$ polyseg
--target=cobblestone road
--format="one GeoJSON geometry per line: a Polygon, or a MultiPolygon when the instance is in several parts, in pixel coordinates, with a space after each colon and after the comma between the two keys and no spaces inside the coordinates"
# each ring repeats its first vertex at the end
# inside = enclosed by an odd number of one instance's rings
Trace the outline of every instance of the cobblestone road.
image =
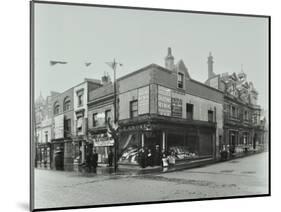
{"type": "Polygon", "coordinates": [[[35,208],[59,207],[121,203],[157,201],[162,200],[187,199],[229,196],[261,194],[268,193],[268,153],[261,153],[256,155],[198,168],[167,173],[139,175],[106,175],[85,176],[72,172],[68,172],[44,170],[35,170],[35,208]]]}

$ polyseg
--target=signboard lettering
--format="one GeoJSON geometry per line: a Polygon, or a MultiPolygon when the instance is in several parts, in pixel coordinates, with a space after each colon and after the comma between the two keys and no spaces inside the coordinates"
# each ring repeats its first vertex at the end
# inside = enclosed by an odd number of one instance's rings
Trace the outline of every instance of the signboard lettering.
{"type": "Polygon", "coordinates": [[[145,114],[149,113],[149,86],[148,86],[138,89],[138,113],[139,115],[144,114],[145,114]]]}
{"type": "Polygon", "coordinates": [[[158,86],[158,111],[159,115],[170,116],[171,116],[171,89],[163,87],[164,86],[158,86]]]}

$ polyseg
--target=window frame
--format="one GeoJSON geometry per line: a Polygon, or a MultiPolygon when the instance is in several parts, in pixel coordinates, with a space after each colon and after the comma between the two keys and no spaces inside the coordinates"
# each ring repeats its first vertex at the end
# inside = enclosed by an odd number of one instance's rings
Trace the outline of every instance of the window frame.
{"type": "Polygon", "coordinates": [[[60,106],[58,102],[56,101],[54,104],[54,109],[53,113],[54,115],[58,115],[60,112],[60,106]]]}
{"type": "Polygon", "coordinates": [[[133,100],[131,101],[130,102],[130,109],[129,107],[130,111],[130,118],[134,118],[138,116],[138,100],[133,100]],[[137,109],[133,110],[133,106],[137,107],[135,108],[137,109]],[[133,114],[136,113],[136,115],[133,114]]]}
{"type": "Polygon", "coordinates": [[[97,121],[95,117],[99,114],[97,113],[93,113],[92,116],[92,125],[93,127],[97,127],[97,121]]]}
{"type": "Polygon", "coordinates": [[[208,122],[214,122],[215,118],[214,120],[214,110],[210,109],[208,111],[208,122]],[[210,114],[212,114],[211,119],[210,121],[210,114]]]}
{"type": "Polygon", "coordinates": [[[180,72],[178,72],[177,77],[177,88],[184,89],[184,73],[180,72]]]}
{"type": "Polygon", "coordinates": [[[68,96],[66,97],[65,97],[63,105],[63,111],[69,111],[71,108],[71,100],[68,96]]]}
{"type": "Polygon", "coordinates": [[[186,103],[186,119],[191,120],[193,120],[194,110],[194,104],[188,103],[186,103]],[[188,111],[188,108],[192,108],[192,110],[190,111],[188,111]],[[191,113],[191,115],[189,118],[188,114],[191,113]],[[189,106],[191,107],[188,107],[189,106]]]}
{"type": "Polygon", "coordinates": [[[108,123],[108,116],[109,118],[108,114],[111,115],[111,109],[107,109],[109,110],[105,110],[105,125],[109,124],[108,123]]]}

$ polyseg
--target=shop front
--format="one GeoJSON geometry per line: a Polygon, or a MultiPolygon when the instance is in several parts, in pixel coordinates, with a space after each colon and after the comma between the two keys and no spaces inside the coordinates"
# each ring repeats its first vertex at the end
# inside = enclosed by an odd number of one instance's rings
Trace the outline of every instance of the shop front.
{"type": "Polygon", "coordinates": [[[50,143],[38,143],[36,147],[36,167],[41,168],[50,169],[51,159],[50,143]]]}
{"type": "MultiPolygon", "coordinates": [[[[215,123],[204,122],[200,121],[189,121],[175,118],[154,116],[156,117],[148,117],[144,116],[143,118],[138,118],[135,120],[128,120],[120,122],[120,133],[119,150],[120,154],[119,163],[124,164],[140,165],[140,152],[144,151],[144,154],[152,154],[152,158],[159,153],[168,155],[173,153],[176,157],[176,161],[188,161],[203,158],[210,157],[210,158],[214,157],[215,145],[215,132],[216,128],[215,123]]],[[[151,165],[160,165],[158,162],[151,165]]]]}
{"type": "Polygon", "coordinates": [[[62,140],[53,140],[51,143],[51,157],[50,155],[51,161],[51,168],[55,170],[64,170],[64,141],[62,140]]]}
{"type": "Polygon", "coordinates": [[[89,142],[91,150],[92,152],[94,147],[98,155],[98,163],[101,164],[107,164],[109,163],[108,158],[110,152],[114,152],[114,141],[107,133],[107,129],[105,128],[101,128],[103,129],[95,129],[90,131],[89,142]]]}

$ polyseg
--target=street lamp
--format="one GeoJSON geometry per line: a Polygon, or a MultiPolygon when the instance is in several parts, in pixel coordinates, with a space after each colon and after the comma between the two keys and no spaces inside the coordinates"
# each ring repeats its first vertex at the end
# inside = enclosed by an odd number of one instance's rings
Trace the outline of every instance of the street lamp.
{"type": "MultiPolygon", "coordinates": [[[[116,73],[116,69],[118,65],[121,66],[122,66],[122,64],[115,61],[115,59],[114,58],[113,62],[105,62],[113,69],[114,75],[114,124],[116,127],[117,121],[117,90],[116,73]]],[[[114,171],[117,172],[117,164],[118,156],[117,157],[118,150],[117,152],[118,146],[118,142],[117,129],[115,129],[116,131],[115,130],[113,138],[114,140],[114,171]]]]}

